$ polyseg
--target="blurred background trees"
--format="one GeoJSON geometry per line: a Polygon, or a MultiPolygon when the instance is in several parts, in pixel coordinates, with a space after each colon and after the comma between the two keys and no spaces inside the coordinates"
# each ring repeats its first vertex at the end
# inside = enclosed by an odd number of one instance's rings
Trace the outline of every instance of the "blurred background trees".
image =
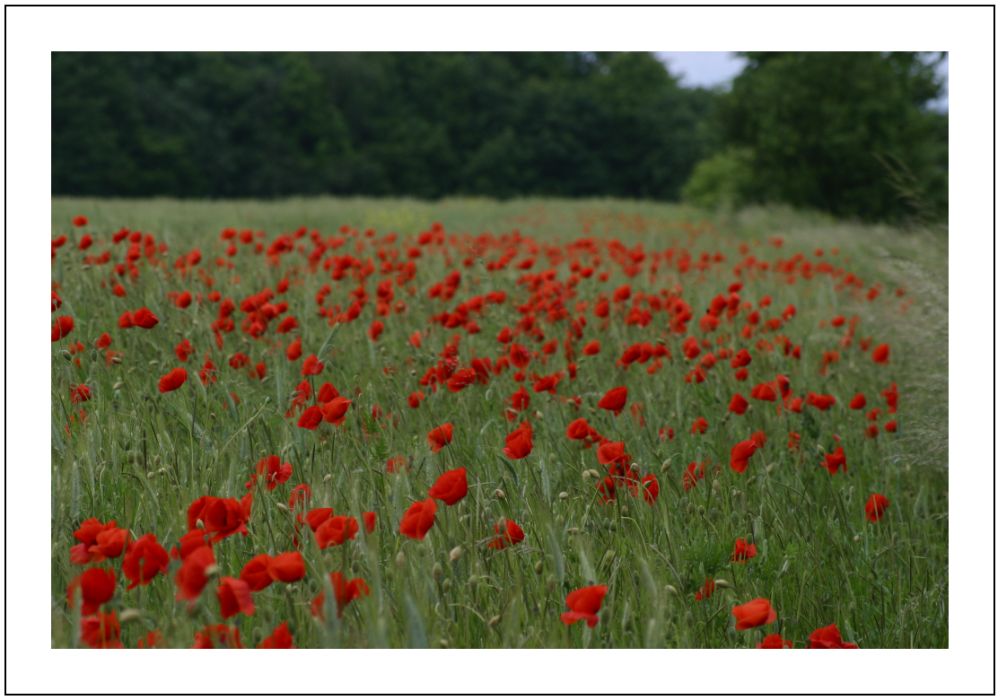
{"type": "Polygon", "coordinates": [[[947,115],[928,107],[943,91],[932,56],[910,53],[752,53],[729,91],[687,88],[651,53],[57,53],[52,56],[53,193],[58,195],[264,198],[314,194],[439,197],[455,195],[514,196],[600,196],[689,201],[709,208],[775,201],[865,220],[944,216],[947,199],[947,115]]]}

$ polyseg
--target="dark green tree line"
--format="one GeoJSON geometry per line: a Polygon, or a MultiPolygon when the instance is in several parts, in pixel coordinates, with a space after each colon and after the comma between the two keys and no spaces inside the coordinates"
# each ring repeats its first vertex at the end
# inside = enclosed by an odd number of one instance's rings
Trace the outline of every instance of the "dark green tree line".
{"type": "Polygon", "coordinates": [[[947,115],[927,108],[943,91],[933,58],[915,53],[753,53],[728,92],[684,88],[655,56],[645,53],[55,53],[52,57],[53,194],[106,196],[267,197],[314,194],[438,197],[453,195],[605,196],[675,200],[683,196],[702,205],[781,202],[869,220],[941,215],[947,208],[947,115]]]}

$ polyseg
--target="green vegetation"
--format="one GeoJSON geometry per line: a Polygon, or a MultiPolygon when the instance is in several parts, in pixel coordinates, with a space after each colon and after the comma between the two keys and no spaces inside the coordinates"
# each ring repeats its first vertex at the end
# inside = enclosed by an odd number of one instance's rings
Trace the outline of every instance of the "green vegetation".
{"type": "MultiPolygon", "coordinates": [[[[202,494],[240,498],[256,461],[272,453],[293,465],[293,478],[273,491],[256,488],[248,536],[233,535],[215,545],[218,575],[236,577],[251,556],[293,550],[289,490],[297,483],[312,485],[312,507],[331,506],[340,514],[378,513],[375,533],[320,551],[307,527],[301,537],[307,577],[293,584],[274,584],[253,596],[256,612],[223,621],[239,627],[244,646],[255,646],[285,620],[299,647],[750,647],[775,631],[801,647],[812,630],[835,622],[845,639],[865,647],[948,647],[947,241],[918,231],[905,236],[889,226],[862,226],[774,207],[736,210],[708,218],[689,207],[613,200],[449,200],[315,199],[205,202],[55,198],[52,213],[53,236],[71,236],[53,260],[52,279],[76,328],[52,347],[52,644],[77,647],[79,614],[66,607],[66,586],[84,567],[69,563],[74,531],[85,518],[114,519],[135,536],[153,532],[168,549],[186,532],[185,511],[202,494]],[[591,303],[625,284],[653,295],[677,285],[695,315],[686,334],[672,333],[662,313],[647,327],[624,323],[626,308],[614,307],[607,328],[588,310],[580,344],[600,339],[601,354],[577,357],[577,378],[563,379],[554,395],[532,392],[531,376],[564,370],[569,320],[541,320],[546,336],[561,343],[553,357],[533,360],[527,371],[535,449],[522,461],[504,457],[507,399],[519,385],[509,371],[455,393],[442,388],[413,410],[406,399],[453,335],[461,334],[460,361],[504,354],[497,333],[521,319],[516,309],[533,297],[520,279],[553,266],[564,283],[570,267],[539,252],[533,270],[514,269],[539,246],[565,251],[578,238],[619,240],[631,251],[725,254],[725,261],[702,272],[668,265],[630,277],[610,254],[594,255],[599,275],[579,280],[565,304],[591,303]],[[449,243],[425,245],[412,282],[394,288],[407,310],[388,316],[377,343],[365,334],[376,313],[370,301],[357,321],[330,326],[316,314],[316,292],[326,282],[334,288],[327,304],[349,304],[350,291],[362,284],[371,296],[386,273],[336,282],[322,265],[310,272],[304,253],[287,253],[276,266],[246,247],[229,259],[219,232],[226,227],[266,232],[265,244],[304,225],[329,239],[343,225],[376,231],[335,251],[379,264],[378,250],[405,252],[434,221],[443,224],[449,243]],[[354,401],[343,426],[304,430],[286,416],[302,363],[285,360],[286,334],[252,338],[237,326],[218,350],[211,334],[218,306],[205,300],[175,309],[168,292],[209,293],[201,274],[180,275],[173,262],[195,247],[221,296],[240,301],[286,277],[293,282],[280,297],[299,321],[304,354],[317,353],[327,367],[320,376],[354,401]],[[770,319],[792,303],[799,312],[779,330],[803,349],[798,361],[756,345],[774,334],[738,337],[745,313],[719,327],[729,347],[750,349],[750,380],[739,383],[727,361],[719,361],[703,384],[688,383],[682,343],[688,335],[715,338],[697,325],[714,296],[727,291],[743,245],[759,260],[805,258],[846,270],[883,290],[873,302],[823,273],[791,283],[773,271],[745,275],[740,293],[770,319]],[[591,470],[602,470],[593,452],[566,438],[567,423],[579,416],[628,449],[641,472],[657,475],[661,491],[653,506],[623,493],[611,504],[600,504],[591,470]],[[439,506],[436,523],[422,542],[399,535],[400,517],[444,469],[468,468],[469,492],[456,506],[439,506]],[[794,395],[825,391],[838,399],[830,411],[781,412],[771,403],[755,401],[746,416],[727,415],[728,398],[778,374],[788,375],[794,395]],[[169,248],[160,265],[142,259],[123,299],[112,295],[109,281],[128,244],[112,245],[109,238],[123,226],[150,234],[169,248]],[[322,623],[309,610],[332,570],[366,579],[372,591],[322,623]],[[898,432],[865,438],[865,418],[846,404],[857,391],[884,409],[880,392],[892,381],[900,387],[898,415],[898,432]],[[567,592],[592,582],[609,585],[596,628],[560,623],[567,592]],[[475,317],[482,332],[443,328],[428,319],[476,296],[504,290],[509,299],[475,317]],[[656,374],[614,363],[626,346],[640,341],[664,342],[673,355],[656,374]],[[879,366],[829,322],[834,316],[858,317],[857,334],[892,344],[891,363],[879,366]],[[757,597],[769,598],[779,617],[759,630],[735,631],[730,608],[757,597]],[[157,378],[180,363],[172,349],[184,337],[194,346],[187,383],[174,393],[157,393],[157,378]],[[623,384],[646,422],[596,409],[603,392],[623,384]],[[761,429],[769,439],[742,474],[729,469],[730,448],[761,429]],[[499,551],[486,547],[498,518],[512,518],[524,528],[525,542],[499,551]],[[151,330],[117,328],[120,313],[145,305],[161,319],[151,330]],[[455,424],[454,441],[436,454],[427,447],[426,432],[447,420],[455,424]],[[461,272],[461,285],[451,301],[428,298],[428,290],[453,270],[461,272]],[[263,381],[226,362],[237,350],[268,364],[263,381]],[[849,471],[832,475],[820,465],[840,435],[849,471]],[[865,499],[877,490],[892,504],[879,523],[865,521],[865,499]],[[709,463],[704,481],[685,491],[681,474],[693,461],[709,463]],[[730,561],[736,537],[753,541],[759,554],[745,564],[730,561]],[[121,362],[108,363],[93,341],[107,330],[121,362]],[[518,255],[508,267],[490,272],[482,263],[512,247],[518,255]],[[203,386],[197,373],[207,355],[219,369],[219,382],[203,386]],[[707,601],[693,598],[708,577],[722,582],[707,601]],[[411,471],[387,474],[386,459],[408,457],[411,471]],[[111,264],[81,264],[82,256],[112,250],[111,264]],[[826,375],[818,373],[824,351],[842,353],[826,375]],[[90,401],[71,404],[71,387],[88,385],[90,401]],[[73,248],[84,230],[96,239],[86,253],[73,248]],[[420,350],[407,343],[414,330],[429,331],[420,350]],[[710,422],[704,436],[688,431],[697,416],[710,422]],[[789,431],[801,433],[801,449],[787,449],[789,431]],[[76,233],[68,222],[79,213],[90,218],[76,233]],[[87,349],[71,356],[66,345],[78,341],[87,349]],[[657,432],[669,424],[677,435],[668,441],[657,432]],[[498,239],[517,228],[522,238],[498,239]],[[581,410],[563,399],[580,396],[581,410]]],[[[106,609],[119,614],[126,647],[158,629],[168,646],[191,646],[197,631],[221,621],[214,578],[193,607],[175,600],[177,561],[165,575],[128,592],[123,577],[106,609]]],[[[533,352],[543,341],[520,336],[533,352]]]]}
{"type": "Polygon", "coordinates": [[[589,197],[599,196],[678,201],[684,191],[699,206],[781,203],[867,220],[930,222],[947,214],[947,117],[927,107],[943,90],[931,56],[912,53],[796,53],[746,54],[750,61],[729,92],[684,88],[653,55],[645,53],[443,53],[55,53],[52,58],[53,192],[57,195],[212,198],[336,195],[401,196],[435,199],[455,195],[589,197]]]}

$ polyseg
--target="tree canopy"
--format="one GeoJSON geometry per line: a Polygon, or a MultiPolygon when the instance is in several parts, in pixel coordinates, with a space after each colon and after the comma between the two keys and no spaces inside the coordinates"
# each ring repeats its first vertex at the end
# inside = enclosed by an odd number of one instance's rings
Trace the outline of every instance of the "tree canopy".
{"type": "Polygon", "coordinates": [[[926,108],[943,90],[932,61],[919,54],[752,53],[730,91],[685,88],[653,53],[433,53],[54,53],[52,57],[53,194],[94,196],[271,197],[314,194],[439,197],[452,195],[519,196],[601,196],[677,200],[685,190],[699,203],[777,201],[863,218],[896,218],[919,208],[941,212],[947,200],[947,117],[926,108]]]}

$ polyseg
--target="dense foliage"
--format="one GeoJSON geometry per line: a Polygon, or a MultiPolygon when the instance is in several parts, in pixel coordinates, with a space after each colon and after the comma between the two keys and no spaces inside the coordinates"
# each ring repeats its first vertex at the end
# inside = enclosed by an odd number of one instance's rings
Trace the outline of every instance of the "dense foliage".
{"type": "Polygon", "coordinates": [[[68,54],[53,54],[53,191],[58,194],[211,197],[265,197],[317,193],[400,195],[434,198],[457,193],[505,197],[521,194],[578,196],[599,194],[662,199],[675,199],[694,163],[706,153],[705,136],[700,131],[712,102],[709,92],[682,89],[660,61],[650,54],[470,53],[68,54]]]}
{"type": "Polygon", "coordinates": [[[925,218],[941,216],[947,205],[947,115],[928,109],[928,104],[941,96],[942,86],[935,59],[915,53],[748,53],[749,64],[720,101],[721,124],[725,142],[749,149],[754,181],[746,195],[760,201],[779,201],[850,217],[892,219],[917,215],[925,218]]]}
{"type": "Polygon", "coordinates": [[[677,200],[693,173],[688,198],[703,205],[781,202],[866,219],[932,218],[945,212],[947,185],[947,117],[926,107],[943,90],[934,63],[922,54],[837,53],[745,54],[749,62],[729,93],[684,88],[655,55],[643,53],[55,53],[52,58],[53,190],[54,194],[222,198],[330,194],[438,198],[451,195],[601,197],[677,200]]]}

